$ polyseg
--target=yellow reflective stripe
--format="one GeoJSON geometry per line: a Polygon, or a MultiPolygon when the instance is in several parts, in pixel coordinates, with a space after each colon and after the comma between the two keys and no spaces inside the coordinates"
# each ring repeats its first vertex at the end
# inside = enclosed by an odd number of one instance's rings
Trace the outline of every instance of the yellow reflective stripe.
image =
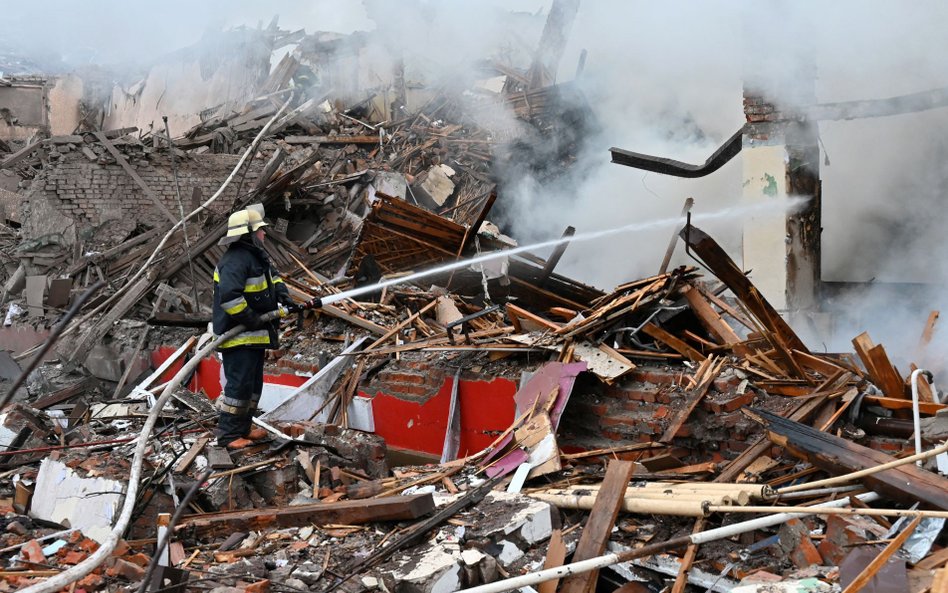
{"type": "Polygon", "coordinates": [[[235,315],[239,313],[248,307],[248,304],[244,298],[241,296],[237,303],[230,307],[224,307],[222,304],[222,307],[227,314],[231,315],[235,315]]]}
{"type": "Polygon", "coordinates": [[[247,345],[266,345],[270,343],[270,339],[268,330],[258,330],[250,332],[243,332],[219,345],[218,348],[228,348],[247,345]]]}
{"type": "Polygon", "coordinates": [[[220,279],[219,272],[217,268],[215,268],[213,274],[213,280],[215,283],[219,283],[220,279]]]}
{"type": "Polygon", "coordinates": [[[256,277],[249,278],[245,281],[244,292],[259,292],[267,289],[269,286],[265,275],[256,277]]]}
{"type": "Polygon", "coordinates": [[[274,278],[273,281],[274,284],[281,283],[283,283],[284,282],[282,278],[278,276],[279,277],[274,278]]]}

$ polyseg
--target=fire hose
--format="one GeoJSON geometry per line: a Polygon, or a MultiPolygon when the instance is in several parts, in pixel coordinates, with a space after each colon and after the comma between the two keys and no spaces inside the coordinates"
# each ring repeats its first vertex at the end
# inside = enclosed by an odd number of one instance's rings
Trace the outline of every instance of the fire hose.
{"type": "MultiPolygon", "coordinates": [[[[96,551],[83,561],[53,577],[21,590],[24,593],[54,593],[85,577],[92,572],[111,555],[129,524],[137,496],[141,477],[145,451],[151,434],[163,408],[171,398],[174,391],[181,383],[197,366],[200,361],[210,354],[222,343],[234,337],[246,329],[243,325],[238,325],[217,337],[202,348],[184,365],[166,385],[149,414],[138,438],[131,466],[127,489],[120,514],[112,530],[96,551]]],[[[322,306],[322,302],[318,297],[308,301],[269,312],[260,316],[260,321],[267,322],[285,317],[291,312],[309,309],[316,309],[322,306]]]]}

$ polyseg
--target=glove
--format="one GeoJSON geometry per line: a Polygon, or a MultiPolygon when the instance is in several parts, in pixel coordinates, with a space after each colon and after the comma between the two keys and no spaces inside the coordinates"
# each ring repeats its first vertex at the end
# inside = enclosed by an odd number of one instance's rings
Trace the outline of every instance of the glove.
{"type": "Polygon", "coordinates": [[[236,320],[248,330],[251,331],[255,331],[264,328],[267,323],[263,321],[260,316],[246,308],[240,315],[236,317],[236,320]]]}
{"type": "Polygon", "coordinates": [[[315,296],[314,298],[304,303],[303,306],[306,309],[318,309],[323,306],[321,298],[315,296]]]}
{"type": "Polygon", "coordinates": [[[277,302],[282,305],[289,307],[295,303],[288,294],[281,293],[277,295],[277,302]]]}

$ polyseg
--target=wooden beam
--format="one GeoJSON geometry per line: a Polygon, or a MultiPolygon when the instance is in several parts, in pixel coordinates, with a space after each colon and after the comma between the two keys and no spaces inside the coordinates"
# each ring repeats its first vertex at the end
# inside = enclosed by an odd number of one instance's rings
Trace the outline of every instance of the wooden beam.
{"type": "Polygon", "coordinates": [[[117,150],[102,131],[97,131],[93,133],[98,140],[109,152],[117,162],[141,189],[163,215],[167,217],[172,224],[176,224],[178,220],[164,205],[158,197],[131,166],[126,160],[124,155],[117,150]]]}
{"type": "Polygon", "coordinates": [[[651,337],[665,344],[680,354],[681,354],[694,362],[701,363],[707,358],[695,349],[666,331],[651,323],[647,323],[641,330],[651,337]]]}
{"type": "Polygon", "coordinates": [[[192,529],[203,535],[221,535],[241,531],[258,531],[275,528],[297,527],[306,525],[343,524],[352,525],[380,521],[391,521],[414,520],[431,512],[436,508],[431,493],[411,496],[399,496],[374,499],[247,510],[188,516],[183,519],[176,529],[192,529]]]}
{"type": "Polygon", "coordinates": [[[878,385],[887,396],[897,398],[906,398],[905,387],[905,383],[901,376],[894,367],[889,358],[883,346],[879,344],[870,349],[868,353],[878,374],[877,377],[883,384],[878,385]]]}
{"type": "Polygon", "coordinates": [[[805,345],[792,329],[721,247],[708,235],[695,226],[687,226],[679,234],[690,248],[748,309],[766,329],[773,333],[782,346],[786,348],[809,352],[805,345]]]}
{"type": "MultiPolygon", "coordinates": [[[[776,444],[784,447],[796,457],[801,458],[834,475],[845,474],[891,462],[893,458],[885,453],[872,449],[764,411],[755,409],[747,414],[767,428],[770,440],[776,444]]],[[[894,500],[912,502],[921,501],[943,510],[948,510],[948,479],[914,465],[910,464],[885,470],[864,477],[860,480],[869,488],[894,500]]]]}
{"type": "MultiPolygon", "coordinates": [[[[688,583],[688,574],[693,564],[697,554],[698,544],[690,544],[687,549],[681,561],[678,574],[670,593],[684,593],[688,583]]],[[[704,528],[705,519],[702,517],[696,519],[693,528],[693,534],[700,533],[704,528]]]]}
{"type": "MultiPolygon", "coordinates": [[[[634,462],[619,460],[610,460],[604,480],[597,493],[595,505],[588,518],[571,562],[576,562],[600,556],[605,549],[625,497],[625,493],[634,472],[634,462]]],[[[593,590],[598,576],[598,569],[584,573],[571,576],[565,579],[560,589],[561,593],[586,593],[593,590]]]]}
{"type": "Polygon", "coordinates": [[[10,156],[1,163],[0,164],[0,169],[4,169],[12,166],[28,157],[42,142],[41,140],[29,144],[20,150],[10,156]]]}
{"type": "MultiPolygon", "coordinates": [[[[562,566],[566,555],[566,548],[562,536],[562,531],[559,529],[555,529],[552,534],[548,545],[546,557],[543,568],[546,569],[562,566]]],[[[538,593],[555,593],[560,579],[552,579],[541,583],[537,587],[538,593]]]]}
{"type": "Polygon", "coordinates": [[[724,363],[723,357],[720,362],[714,362],[713,359],[709,359],[703,364],[712,367],[708,370],[698,386],[695,387],[687,397],[685,404],[681,407],[680,411],[676,413],[663,434],[657,441],[663,443],[668,443],[672,441],[682,426],[690,416],[693,410],[705,395],[720,371],[724,363]]]}
{"type": "Polygon", "coordinates": [[[722,318],[713,308],[703,295],[692,286],[686,285],[681,290],[693,312],[708,332],[722,343],[729,347],[736,353],[742,356],[750,352],[749,348],[741,343],[741,339],[737,334],[722,318]]]}

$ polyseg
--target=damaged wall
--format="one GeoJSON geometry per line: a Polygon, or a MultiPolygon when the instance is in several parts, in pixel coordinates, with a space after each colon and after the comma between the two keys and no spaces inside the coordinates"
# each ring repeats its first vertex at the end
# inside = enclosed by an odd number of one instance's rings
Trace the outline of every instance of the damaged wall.
{"type": "Polygon", "coordinates": [[[26,77],[13,80],[9,86],[0,86],[0,140],[26,140],[38,132],[46,130],[49,123],[47,115],[48,105],[48,92],[46,80],[40,77],[26,77]]]}
{"type": "MultiPolygon", "coordinates": [[[[94,152],[87,146],[59,154],[58,160],[34,180],[21,205],[24,237],[35,238],[53,234],[60,235],[65,245],[75,243],[78,234],[88,233],[98,241],[121,241],[140,223],[154,225],[168,222],[149,198],[120,165],[101,156],[92,161],[83,151],[94,152]]],[[[217,190],[239,160],[235,155],[194,155],[186,160],[177,159],[178,179],[184,210],[189,213],[197,204],[192,203],[192,191],[199,188],[204,196],[210,196],[217,190]]],[[[171,213],[178,213],[173,172],[169,155],[152,153],[131,159],[131,166],[171,213]]],[[[216,212],[227,212],[235,198],[238,189],[235,183],[210,208],[216,212]]],[[[253,183],[259,167],[253,167],[244,183],[253,183]]]]}
{"type": "Polygon", "coordinates": [[[156,129],[163,131],[162,116],[167,114],[172,135],[178,135],[201,122],[200,112],[221,106],[225,108],[240,105],[255,96],[258,86],[268,75],[270,67],[271,44],[265,31],[237,30],[205,38],[200,44],[171,54],[152,67],[144,78],[127,87],[116,85],[112,91],[104,128],[138,127],[143,130],[156,129]]]}

